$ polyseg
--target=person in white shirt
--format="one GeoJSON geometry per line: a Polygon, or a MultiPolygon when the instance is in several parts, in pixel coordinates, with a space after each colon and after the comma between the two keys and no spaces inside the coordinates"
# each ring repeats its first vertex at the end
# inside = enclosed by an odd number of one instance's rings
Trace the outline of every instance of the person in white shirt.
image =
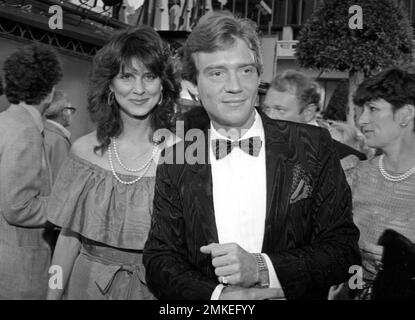
{"type": "Polygon", "coordinates": [[[349,266],[360,263],[357,244],[359,233],[352,220],[350,191],[328,132],[317,127],[308,128],[302,124],[273,120],[255,109],[262,64],[260,41],[252,21],[236,18],[227,12],[214,12],[203,16],[184,44],[184,76],[197,86],[199,98],[208,117],[206,122],[201,121],[203,113],[198,115],[199,128],[192,128],[195,139],[186,134],[185,139],[166,152],[163,162],[158,165],[151,228],[144,250],[143,262],[146,268],[146,282],[157,299],[326,299],[330,286],[348,278],[349,266]],[[197,161],[192,157],[197,152],[197,161]]]}

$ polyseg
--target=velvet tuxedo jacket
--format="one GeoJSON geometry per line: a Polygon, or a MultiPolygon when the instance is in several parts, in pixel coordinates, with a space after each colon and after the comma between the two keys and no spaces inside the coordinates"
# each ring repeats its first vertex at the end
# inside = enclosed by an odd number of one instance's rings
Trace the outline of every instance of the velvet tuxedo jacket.
{"type": "MultiPolygon", "coordinates": [[[[271,119],[261,113],[265,134],[266,162],[266,215],[262,251],[270,257],[287,299],[326,299],[329,287],[343,282],[349,277],[348,270],[351,265],[360,264],[358,245],[359,232],[352,219],[352,206],[350,189],[347,183],[331,138],[327,130],[316,127],[271,119]]],[[[208,126],[204,124],[204,138],[193,141],[183,141],[166,150],[165,159],[170,155],[174,160],[178,154],[195,149],[195,144],[204,144],[197,150],[204,150],[203,161],[193,164],[188,163],[158,164],[151,229],[144,250],[147,284],[158,299],[209,299],[218,283],[211,261],[211,256],[200,253],[200,247],[218,241],[213,202],[211,167],[209,163],[209,147],[208,126]]]]}

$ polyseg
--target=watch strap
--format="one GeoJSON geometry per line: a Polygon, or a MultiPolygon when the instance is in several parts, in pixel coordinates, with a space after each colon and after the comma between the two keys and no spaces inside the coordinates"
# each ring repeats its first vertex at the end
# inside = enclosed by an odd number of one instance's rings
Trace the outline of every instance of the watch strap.
{"type": "Polygon", "coordinates": [[[265,260],[261,253],[252,253],[255,258],[257,263],[259,276],[259,280],[257,286],[262,287],[269,287],[269,274],[267,265],[265,260]]]}

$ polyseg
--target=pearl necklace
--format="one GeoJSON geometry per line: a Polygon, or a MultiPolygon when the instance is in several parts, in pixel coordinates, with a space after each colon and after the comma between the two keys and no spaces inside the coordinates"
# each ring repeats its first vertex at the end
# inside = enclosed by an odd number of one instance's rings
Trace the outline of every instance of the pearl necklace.
{"type": "Polygon", "coordinates": [[[111,146],[108,149],[108,154],[110,167],[113,175],[116,179],[118,181],[123,184],[127,185],[131,185],[134,184],[143,178],[144,176],[148,171],[150,167],[151,162],[157,153],[158,149],[157,145],[154,145],[153,148],[152,154],[150,158],[146,163],[145,165],[138,169],[131,169],[124,166],[120,160],[117,152],[116,149],[115,139],[111,138],[114,150],[114,152],[119,163],[122,167],[128,171],[132,171],[134,172],[142,170],[144,170],[142,174],[138,176],[137,177],[137,178],[130,181],[125,181],[121,179],[115,170],[113,163],[111,146]]]}
{"type": "Polygon", "coordinates": [[[121,160],[117,151],[117,148],[115,138],[111,138],[113,149],[115,155],[117,160],[121,167],[127,171],[132,172],[138,172],[143,170],[143,169],[147,167],[150,162],[154,157],[157,151],[157,146],[155,143],[153,146],[152,154],[148,161],[142,166],[141,167],[137,169],[133,169],[128,167],[123,164],[121,160]]]}
{"type": "Polygon", "coordinates": [[[415,174],[415,165],[409,169],[409,170],[404,173],[400,175],[395,176],[388,173],[384,168],[383,162],[384,158],[384,157],[383,153],[379,158],[379,169],[384,178],[392,182],[397,182],[402,181],[408,178],[412,175],[415,174]]]}

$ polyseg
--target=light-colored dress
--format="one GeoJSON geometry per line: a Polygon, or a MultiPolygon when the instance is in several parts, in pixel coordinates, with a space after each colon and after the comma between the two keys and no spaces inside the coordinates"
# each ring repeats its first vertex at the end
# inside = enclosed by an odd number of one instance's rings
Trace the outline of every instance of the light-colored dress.
{"type": "MultiPolygon", "coordinates": [[[[62,166],[52,191],[47,210],[48,218],[54,224],[77,233],[81,236],[81,247],[80,252],[76,260],[64,294],[66,299],[94,299],[154,299],[145,282],[145,272],[142,262],[142,252],[150,226],[155,181],[155,177],[144,177],[136,183],[131,185],[123,185],[113,177],[112,172],[75,155],[71,153],[62,166]]],[[[126,181],[134,180],[137,176],[119,175],[122,179],[126,181]]]]}
{"type": "Polygon", "coordinates": [[[386,229],[393,229],[414,242],[415,240],[415,174],[407,179],[399,182],[392,182],[385,179],[380,172],[378,164],[380,157],[376,157],[370,160],[360,162],[353,168],[346,170],[346,175],[352,190],[353,200],[353,209],[354,221],[360,231],[360,235],[359,246],[361,250],[363,270],[363,278],[369,289],[381,265],[382,247],[377,244],[379,238],[386,229]]]}

